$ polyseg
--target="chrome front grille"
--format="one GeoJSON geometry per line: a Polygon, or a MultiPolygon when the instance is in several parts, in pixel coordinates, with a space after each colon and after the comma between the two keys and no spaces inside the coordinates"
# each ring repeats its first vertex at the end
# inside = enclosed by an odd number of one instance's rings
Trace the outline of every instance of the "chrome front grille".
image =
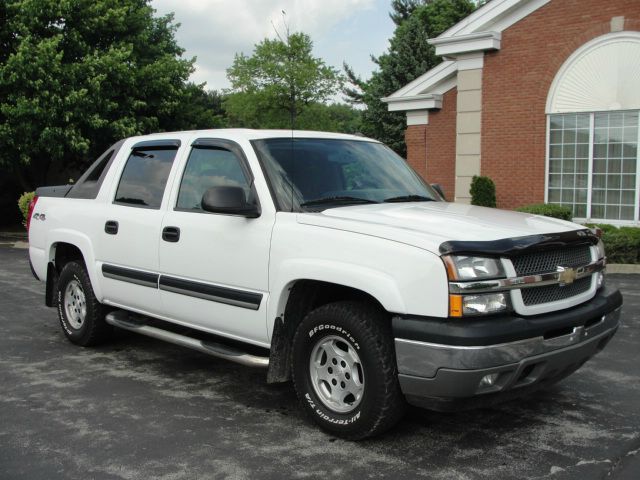
{"type": "Polygon", "coordinates": [[[591,251],[589,245],[581,245],[579,246],[572,246],[526,254],[513,258],[512,262],[518,276],[523,276],[556,271],[558,266],[569,267],[577,267],[586,265],[591,262],[591,251]]]}
{"type": "MultiPolygon", "coordinates": [[[[557,271],[559,266],[567,268],[576,268],[585,266],[592,262],[591,249],[589,245],[578,245],[540,251],[518,256],[511,259],[514,268],[518,276],[534,275],[548,273],[557,271]]],[[[533,309],[529,312],[528,308],[536,309],[543,305],[564,300],[571,301],[572,298],[585,293],[591,289],[593,275],[588,275],[569,284],[563,285],[558,284],[527,288],[520,289],[523,307],[527,310],[522,313],[534,313],[533,309]]]]}
{"type": "Polygon", "coordinates": [[[534,288],[522,289],[521,293],[524,305],[526,306],[542,304],[562,300],[576,296],[589,290],[591,286],[591,275],[580,279],[569,285],[563,286],[553,285],[534,288]]]}

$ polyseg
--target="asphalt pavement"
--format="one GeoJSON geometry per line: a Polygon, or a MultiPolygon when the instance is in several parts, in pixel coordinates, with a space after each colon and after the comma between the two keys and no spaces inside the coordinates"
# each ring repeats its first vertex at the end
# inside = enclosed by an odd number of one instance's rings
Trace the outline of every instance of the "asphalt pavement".
{"type": "Polygon", "coordinates": [[[608,282],[621,288],[624,296],[623,325],[604,351],[563,382],[549,390],[492,408],[447,414],[412,409],[398,427],[381,437],[357,443],[336,439],[316,429],[301,415],[292,385],[266,385],[264,371],[254,370],[124,331],[111,344],[90,350],[67,343],[59,326],[55,310],[44,306],[44,286],[30,274],[25,250],[0,246],[0,479],[166,479],[251,479],[324,478],[347,479],[381,478],[478,479],[540,478],[563,479],[640,479],[640,275],[609,275],[608,282]]]}

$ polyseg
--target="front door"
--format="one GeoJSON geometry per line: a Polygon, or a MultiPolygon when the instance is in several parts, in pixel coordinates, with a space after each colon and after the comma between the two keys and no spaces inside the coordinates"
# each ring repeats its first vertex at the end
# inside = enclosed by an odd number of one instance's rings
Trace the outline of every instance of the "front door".
{"type": "Polygon", "coordinates": [[[252,187],[253,178],[241,148],[233,142],[227,140],[199,139],[193,143],[182,174],[176,199],[168,209],[162,223],[164,237],[159,246],[160,272],[160,291],[163,307],[168,316],[183,324],[258,344],[267,344],[266,312],[268,289],[268,269],[270,238],[275,218],[273,213],[263,213],[257,218],[209,213],[202,209],[201,202],[204,191],[213,186],[231,185],[243,187],[248,199],[258,201],[252,187]]]}

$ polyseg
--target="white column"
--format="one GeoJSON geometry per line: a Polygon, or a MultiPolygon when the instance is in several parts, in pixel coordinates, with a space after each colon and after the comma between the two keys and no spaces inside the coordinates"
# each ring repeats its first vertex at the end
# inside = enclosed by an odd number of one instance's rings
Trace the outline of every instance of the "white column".
{"type": "Polygon", "coordinates": [[[471,196],[469,192],[472,176],[480,175],[481,161],[481,134],[482,94],[483,52],[458,56],[457,93],[456,148],[455,181],[455,202],[470,203],[471,196]]]}

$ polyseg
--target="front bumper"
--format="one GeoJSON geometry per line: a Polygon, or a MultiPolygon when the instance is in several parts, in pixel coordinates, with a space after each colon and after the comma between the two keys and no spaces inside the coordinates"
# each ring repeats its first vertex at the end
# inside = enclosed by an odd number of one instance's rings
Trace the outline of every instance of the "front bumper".
{"type": "Polygon", "coordinates": [[[397,363],[401,388],[410,404],[440,409],[448,401],[472,398],[489,397],[493,399],[508,398],[567,376],[604,348],[619,327],[622,298],[618,291],[604,288],[590,301],[571,309],[533,317],[504,316],[491,319],[464,320],[394,317],[393,322],[397,363]],[[494,373],[491,384],[483,383],[481,379],[494,373]]]}

